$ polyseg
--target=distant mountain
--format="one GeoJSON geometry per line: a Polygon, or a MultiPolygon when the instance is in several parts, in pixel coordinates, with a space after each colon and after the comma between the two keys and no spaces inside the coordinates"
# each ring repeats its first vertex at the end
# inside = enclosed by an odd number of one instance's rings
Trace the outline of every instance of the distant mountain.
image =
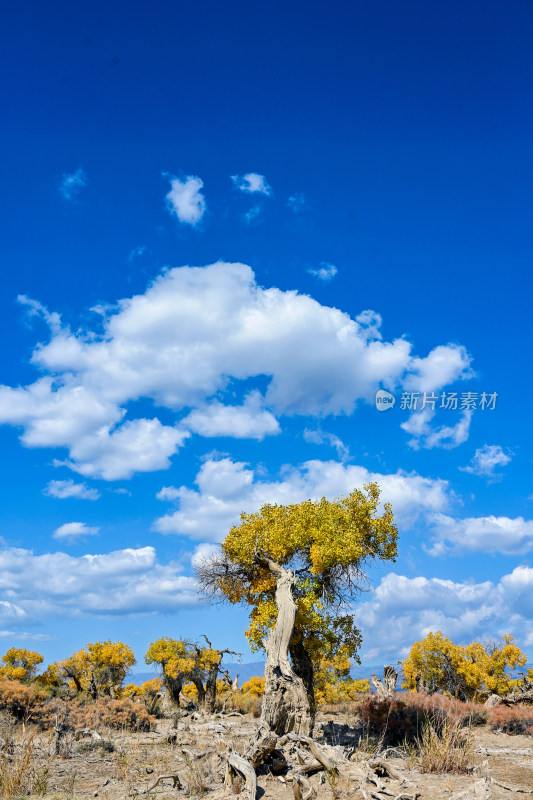
{"type": "Polygon", "coordinates": [[[266,662],[262,661],[245,663],[232,662],[227,664],[223,664],[223,669],[227,669],[228,673],[233,680],[237,674],[239,676],[238,682],[240,686],[255,676],[263,677],[264,675],[266,662]]]}

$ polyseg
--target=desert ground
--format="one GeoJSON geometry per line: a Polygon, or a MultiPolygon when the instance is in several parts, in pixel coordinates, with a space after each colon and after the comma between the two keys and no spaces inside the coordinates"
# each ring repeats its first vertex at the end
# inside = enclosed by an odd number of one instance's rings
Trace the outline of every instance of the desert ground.
{"type": "MultiPolygon", "coordinates": [[[[240,794],[247,799],[246,787],[232,784],[224,785],[226,757],[230,749],[242,753],[258,728],[259,720],[250,715],[220,714],[209,716],[186,711],[156,721],[153,731],[136,733],[102,728],[97,732],[69,733],[62,738],[59,756],[55,754],[54,733],[12,722],[6,715],[2,720],[3,759],[3,798],[41,797],[51,800],[97,797],[108,800],[143,796],[160,800],[203,796],[218,800],[240,794]]],[[[486,725],[471,728],[471,772],[464,774],[422,772],[416,756],[396,748],[381,748],[363,737],[352,714],[330,711],[318,714],[314,738],[339,769],[337,774],[320,771],[309,777],[309,785],[302,794],[330,800],[345,798],[383,800],[387,799],[466,800],[481,798],[508,799],[533,795],[533,738],[528,735],[510,735],[494,732],[486,725]],[[391,768],[391,773],[379,766],[380,762],[391,768]]],[[[281,775],[275,775],[265,767],[258,771],[257,798],[287,800],[297,796],[292,785],[281,775]]]]}

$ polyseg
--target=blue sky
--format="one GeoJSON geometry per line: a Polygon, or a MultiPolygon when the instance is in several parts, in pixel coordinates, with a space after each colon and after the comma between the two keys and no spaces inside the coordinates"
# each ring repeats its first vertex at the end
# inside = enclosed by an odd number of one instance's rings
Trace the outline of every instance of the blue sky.
{"type": "Polygon", "coordinates": [[[240,512],[263,504],[342,495],[374,478],[393,505],[400,533],[398,561],[370,569],[368,590],[353,609],[365,635],[361,655],[370,665],[400,658],[415,638],[439,628],[459,642],[510,633],[533,656],[530,317],[532,130],[530,36],[533,11],[527,3],[299,3],[160,2],[12,3],[2,9],[3,145],[0,435],[3,496],[0,560],[0,638],[6,647],[24,642],[55,660],[96,639],[121,638],[134,646],[139,661],[154,637],[208,635],[214,644],[249,652],[244,637],[246,610],[208,608],[197,601],[191,563],[221,540],[240,512]],[[436,396],[435,410],[402,408],[401,393],[436,396]],[[382,388],[396,396],[394,408],[378,413],[374,395],[382,388]],[[457,392],[458,408],[440,408],[443,393],[457,392]],[[494,408],[479,408],[483,392],[497,395],[494,408]],[[467,391],[478,401],[475,410],[459,408],[467,391]]]}

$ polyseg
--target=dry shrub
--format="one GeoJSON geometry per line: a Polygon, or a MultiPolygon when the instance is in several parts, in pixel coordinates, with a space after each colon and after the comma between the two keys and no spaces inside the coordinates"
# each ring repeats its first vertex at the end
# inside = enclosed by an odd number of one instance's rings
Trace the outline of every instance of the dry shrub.
{"type": "Polygon", "coordinates": [[[223,709],[226,711],[236,711],[243,714],[251,714],[256,718],[260,716],[261,712],[261,697],[254,696],[248,693],[236,692],[228,696],[225,700],[217,699],[217,712],[223,709]]]}
{"type": "Polygon", "coordinates": [[[440,729],[436,729],[430,721],[426,723],[419,738],[416,742],[415,753],[416,759],[421,772],[432,773],[453,773],[464,774],[472,772],[474,749],[469,727],[465,728],[459,720],[446,719],[440,729]]]}
{"type": "Polygon", "coordinates": [[[0,709],[6,711],[14,716],[18,720],[27,720],[31,718],[33,714],[44,702],[48,697],[46,692],[37,689],[31,685],[25,685],[16,680],[0,677],[0,709]]]}
{"type": "Polygon", "coordinates": [[[142,731],[151,731],[155,722],[155,717],[149,713],[145,705],[127,698],[118,699],[100,698],[94,702],[83,703],[76,699],[66,700],[51,698],[46,692],[10,679],[0,678],[0,709],[8,712],[17,720],[38,724],[41,730],[53,729],[57,720],[61,720],[68,730],[85,727],[92,728],[103,726],[121,730],[142,731]]]}
{"type": "Polygon", "coordinates": [[[42,795],[47,792],[48,769],[45,765],[39,770],[31,766],[31,762],[34,751],[34,746],[33,742],[34,734],[27,735],[23,733],[18,740],[14,740],[9,754],[3,751],[0,755],[0,794],[1,800],[11,800],[17,797],[32,795],[42,795]]]}
{"type": "Polygon", "coordinates": [[[404,694],[398,693],[390,698],[378,698],[375,694],[368,697],[358,706],[358,715],[363,725],[371,735],[379,737],[385,745],[394,746],[405,744],[415,745],[420,742],[425,728],[429,725],[438,737],[442,737],[446,725],[455,725],[459,728],[484,723],[488,716],[482,707],[472,703],[464,703],[453,698],[447,698],[441,695],[430,695],[409,692],[404,694]]]}
{"type": "Polygon", "coordinates": [[[71,712],[76,727],[87,727],[93,729],[99,726],[103,726],[120,730],[143,731],[150,731],[154,727],[155,717],[149,714],[144,704],[134,702],[128,698],[117,699],[101,698],[93,703],[78,707],[71,712]]]}
{"type": "Polygon", "coordinates": [[[489,723],[492,730],[513,735],[522,734],[533,735],[533,707],[509,707],[501,705],[491,709],[489,716],[489,723]]]}

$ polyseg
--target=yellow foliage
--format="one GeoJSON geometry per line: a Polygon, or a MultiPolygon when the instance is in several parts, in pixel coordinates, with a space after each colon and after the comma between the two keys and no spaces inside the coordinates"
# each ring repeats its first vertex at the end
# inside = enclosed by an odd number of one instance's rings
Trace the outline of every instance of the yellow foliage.
{"type": "Polygon", "coordinates": [[[357,694],[370,692],[370,679],[353,680],[350,676],[351,661],[345,652],[341,652],[330,658],[323,658],[315,670],[314,679],[314,684],[316,701],[320,704],[325,703],[334,704],[353,700],[357,694]]]}
{"type": "Polygon", "coordinates": [[[336,500],[307,501],[290,505],[265,505],[256,513],[242,513],[240,525],[232,527],[222,545],[224,560],[241,568],[241,574],[234,571],[221,572],[216,579],[217,590],[231,603],[247,602],[251,607],[250,624],[246,634],[253,650],[261,648],[276,619],[275,576],[255,558],[258,553],[267,556],[281,565],[297,570],[297,584],[294,593],[297,611],[291,646],[302,642],[316,669],[322,657],[328,658],[341,651],[350,656],[355,654],[362,639],[351,615],[338,612],[338,597],[349,596],[366,562],[374,559],[395,560],[397,533],[390,504],[384,504],[382,514],[378,515],[380,489],[373,483],[336,500]]]}
{"type": "Polygon", "coordinates": [[[182,640],[176,640],[169,637],[162,637],[150,645],[145,657],[146,664],[160,664],[164,675],[175,679],[179,676],[185,676],[190,674],[194,670],[197,665],[198,655],[195,647],[182,640]]]}
{"type": "Polygon", "coordinates": [[[106,641],[90,643],[84,648],[76,652],[69,658],[60,663],[60,672],[69,682],[73,688],[91,695],[95,700],[97,696],[120,696],[123,682],[128,671],[136,662],[133,651],[129,646],[119,642],[106,641]]]}
{"type": "Polygon", "coordinates": [[[159,678],[156,677],[148,680],[142,683],[140,688],[143,695],[152,696],[160,692],[163,684],[163,681],[159,678]]]}
{"type": "Polygon", "coordinates": [[[3,665],[0,669],[0,676],[6,677],[12,680],[17,680],[25,683],[35,676],[37,670],[37,666],[43,662],[43,656],[36,651],[32,651],[22,648],[18,648],[12,647],[1,658],[3,665]]]}
{"type": "Polygon", "coordinates": [[[480,698],[485,695],[495,693],[503,696],[511,692],[518,682],[510,677],[507,672],[525,664],[527,657],[513,641],[512,635],[503,635],[501,642],[486,643],[474,642],[467,645],[456,645],[441,632],[428,634],[424,639],[414,643],[409,656],[403,663],[405,677],[404,688],[411,690],[421,688],[431,692],[439,691],[467,700],[480,698]]]}
{"type": "Polygon", "coordinates": [[[34,681],[42,687],[51,689],[66,685],[65,677],[62,675],[60,663],[54,662],[49,665],[41,674],[35,677],[34,681]]]}
{"type": "Polygon", "coordinates": [[[254,697],[260,697],[264,694],[265,684],[265,677],[253,676],[252,678],[243,684],[241,688],[242,692],[247,693],[254,697]]]}
{"type": "Polygon", "coordinates": [[[142,695],[142,691],[141,687],[133,683],[130,683],[125,686],[123,690],[123,697],[139,697],[142,695]]]}
{"type": "MultiPolygon", "coordinates": [[[[210,671],[219,667],[222,660],[222,652],[207,646],[202,647],[182,640],[176,640],[169,637],[162,637],[150,645],[145,657],[146,664],[159,664],[164,677],[190,681],[194,674],[195,679],[200,679],[205,682],[210,671]]],[[[196,687],[192,689],[185,686],[182,691],[187,696],[196,697],[197,693],[196,687]]]]}

